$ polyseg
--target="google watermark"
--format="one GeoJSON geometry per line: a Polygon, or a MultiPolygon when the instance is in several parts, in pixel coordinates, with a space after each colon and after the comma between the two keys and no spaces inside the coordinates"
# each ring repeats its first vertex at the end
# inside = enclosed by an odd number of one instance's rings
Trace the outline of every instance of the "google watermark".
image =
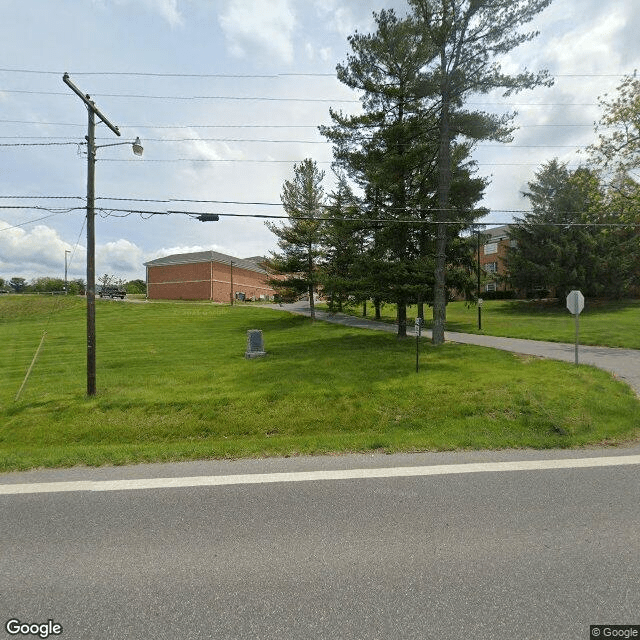
{"type": "Polygon", "coordinates": [[[590,639],[600,640],[609,638],[626,639],[636,639],[640,640],[640,625],[590,625],[590,639]]]}
{"type": "Polygon", "coordinates": [[[61,624],[57,623],[50,619],[43,623],[30,623],[22,622],[18,619],[10,619],[5,625],[5,629],[8,634],[12,636],[36,636],[43,639],[53,636],[61,635],[63,632],[63,628],[61,624]]]}

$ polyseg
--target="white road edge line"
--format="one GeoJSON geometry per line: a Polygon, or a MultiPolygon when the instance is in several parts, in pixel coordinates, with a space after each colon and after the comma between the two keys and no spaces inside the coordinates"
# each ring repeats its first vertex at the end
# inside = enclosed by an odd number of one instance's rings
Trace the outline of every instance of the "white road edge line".
{"type": "Polygon", "coordinates": [[[297,482],[427,476],[491,472],[526,471],[564,469],[579,469],[640,464],[640,455],[601,457],[570,459],[534,460],[407,467],[387,468],[373,468],[283,473],[250,474],[113,480],[107,481],[79,481],[14,484],[0,484],[0,495],[7,495],[85,491],[99,492],[194,487],[297,482]]]}

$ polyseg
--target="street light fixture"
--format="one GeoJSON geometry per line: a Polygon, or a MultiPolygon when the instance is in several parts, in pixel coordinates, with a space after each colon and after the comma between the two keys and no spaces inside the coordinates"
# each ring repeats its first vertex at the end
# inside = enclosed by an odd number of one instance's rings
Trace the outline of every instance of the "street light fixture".
{"type": "Polygon", "coordinates": [[[137,137],[132,143],[131,141],[125,142],[113,143],[101,145],[94,145],[93,148],[97,150],[97,149],[101,148],[126,145],[127,146],[131,144],[134,155],[138,156],[142,156],[144,150],[139,137],[137,137]]]}
{"type": "Polygon", "coordinates": [[[139,137],[136,137],[136,139],[132,144],[133,153],[137,156],[142,156],[143,154],[143,147],[142,145],[139,137]]]}
{"type": "Polygon", "coordinates": [[[87,283],[86,291],[87,301],[87,395],[92,396],[96,394],[96,346],[95,315],[95,172],[96,152],[99,147],[126,145],[131,144],[135,155],[142,156],[143,150],[139,137],[133,143],[127,142],[96,146],[95,141],[95,116],[119,137],[121,134],[117,126],[113,125],[102,113],[88,95],[83,93],[69,78],[69,74],[65,73],[62,80],[86,105],[88,112],[88,133],[86,137],[88,154],[87,177],[87,283]]]}

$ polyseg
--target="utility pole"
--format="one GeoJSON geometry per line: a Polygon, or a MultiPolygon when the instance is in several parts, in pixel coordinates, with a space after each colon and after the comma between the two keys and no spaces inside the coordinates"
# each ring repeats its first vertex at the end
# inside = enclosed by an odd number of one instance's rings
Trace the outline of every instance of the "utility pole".
{"type": "Polygon", "coordinates": [[[96,395],[96,339],[95,316],[95,167],[96,157],[95,134],[95,116],[117,135],[121,135],[119,130],[102,114],[88,94],[84,94],[72,83],[67,72],[63,77],[63,81],[76,93],[86,105],[88,112],[88,133],[86,138],[88,150],[87,181],[87,281],[86,293],[87,301],[87,395],[92,396],[96,395]]]}

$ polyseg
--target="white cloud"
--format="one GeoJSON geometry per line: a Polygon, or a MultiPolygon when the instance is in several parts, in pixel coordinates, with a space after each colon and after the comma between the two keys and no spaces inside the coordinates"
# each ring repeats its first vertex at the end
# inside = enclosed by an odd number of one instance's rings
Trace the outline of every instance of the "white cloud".
{"type": "Polygon", "coordinates": [[[546,52],[554,62],[554,68],[557,73],[576,73],[579,69],[589,73],[607,72],[612,67],[618,69],[619,59],[615,51],[615,43],[619,32],[625,27],[625,17],[619,13],[612,12],[602,16],[589,29],[584,29],[584,25],[580,32],[572,32],[554,39],[546,52]]]}
{"type": "MultiPolygon", "coordinates": [[[[183,17],[178,7],[178,0],[110,0],[117,5],[134,4],[138,4],[151,11],[157,13],[173,27],[181,26],[183,23],[183,17]]],[[[109,0],[93,0],[94,4],[104,6],[109,0]]]]}
{"type": "Polygon", "coordinates": [[[292,40],[296,19],[289,0],[263,0],[259,3],[249,0],[230,0],[225,11],[219,17],[219,23],[230,45],[231,53],[237,57],[245,57],[253,53],[266,54],[273,56],[287,63],[293,62],[294,56],[294,49],[292,40]]]}
{"type": "MultiPolygon", "coordinates": [[[[83,246],[74,247],[62,239],[57,231],[45,225],[37,225],[28,231],[22,228],[10,228],[10,224],[0,220],[0,276],[6,279],[13,277],[23,277],[29,280],[41,277],[64,277],[65,251],[71,251],[67,258],[69,278],[86,278],[86,250],[83,246]]],[[[126,279],[140,278],[144,271],[144,258],[142,249],[125,238],[96,246],[96,278],[105,272],[126,279]]]]}
{"type": "Polygon", "coordinates": [[[403,15],[407,9],[405,0],[371,0],[365,3],[360,0],[314,0],[313,4],[319,18],[330,25],[331,29],[345,39],[356,31],[367,33],[375,28],[373,17],[374,12],[378,13],[383,9],[394,9],[398,15],[403,15]]]}
{"type": "Polygon", "coordinates": [[[71,250],[72,246],[63,241],[55,230],[45,225],[34,226],[29,232],[22,228],[14,228],[8,223],[0,220],[0,269],[4,277],[24,277],[29,278],[50,275],[54,277],[64,272],[64,264],[65,250],[71,250]]]}
{"type": "Polygon", "coordinates": [[[143,260],[143,252],[138,246],[127,240],[123,239],[96,246],[96,270],[97,274],[108,273],[127,279],[141,272],[143,260]]]}
{"type": "Polygon", "coordinates": [[[145,262],[159,258],[172,255],[201,252],[206,251],[220,251],[220,248],[216,245],[209,245],[205,246],[201,245],[179,245],[171,247],[162,248],[145,255],[145,262]]]}

